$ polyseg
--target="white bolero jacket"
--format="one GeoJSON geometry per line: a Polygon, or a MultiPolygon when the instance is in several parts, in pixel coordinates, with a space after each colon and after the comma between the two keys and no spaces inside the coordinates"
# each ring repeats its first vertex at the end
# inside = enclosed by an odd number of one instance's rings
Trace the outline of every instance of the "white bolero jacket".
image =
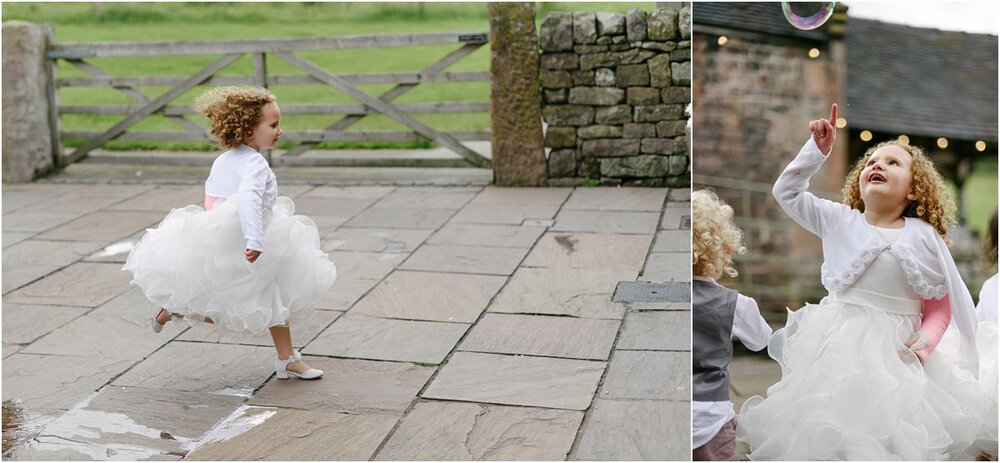
{"type": "Polygon", "coordinates": [[[247,248],[264,252],[263,242],[264,234],[263,211],[273,205],[277,197],[277,181],[265,158],[253,148],[246,145],[240,145],[221,154],[213,163],[209,177],[205,184],[205,195],[224,198],[236,195],[237,203],[241,225],[247,248]]]}
{"type": "Polygon", "coordinates": [[[930,224],[918,218],[904,218],[904,228],[898,240],[892,245],[885,242],[860,211],[843,204],[819,198],[808,192],[809,180],[821,167],[826,158],[811,137],[795,158],[784,170],[773,187],[773,194],[781,206],[795,222],[822,239],[824,263],[821,268],[821,283],[830,292],[843,290],[851,286],[883,250],[887,250],[898,261],[914,291],[925,299],[939,299],[949,294],[952,308],[952,322],[961,334],[963,368],[978,372],[975,343],[975,309],[971,296],[958,271],[947,245],[930,224]]]}

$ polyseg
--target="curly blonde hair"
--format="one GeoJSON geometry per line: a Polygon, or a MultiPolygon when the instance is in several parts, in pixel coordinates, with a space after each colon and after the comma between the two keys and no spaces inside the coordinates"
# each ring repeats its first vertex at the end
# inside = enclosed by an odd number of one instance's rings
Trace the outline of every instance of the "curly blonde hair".
{"type": "Polygon", "coordinates": [[[742,243],[743,233],[734,223],[734,210],[711,190],[704,189],[695,191],[691,195],[693,229],[692,246],[692,271],[694,275],[718,278],[724,274],[735,278],[739,273],[732,267],[732,254],[744,254],[746,250],[742,243]]]}
{"type": "Polygon", "coordinates": [[[213,88],[207,91],[196,99],[195,108],[211,120],[211,132],[218,140],[218,146],[222,149],[230,149],[245,143],[251,139],[255,127],[262,120],[262,110],[265,105],[276,101],[275,96],[267,90],[259,87],[247,87],[228,86],[213,88]]]}
{"type": "Polygon", "coordinates": [[[853,167],[847,177],[843,190],[843,203],[854,209],[864,212],[865,206],[860,193],[860,175],[871,155],[877,150],[886,146],[897,146],[911,155],[912,190],[917,199],[911,202],[903,212],[903,217],[913,217],[921,219],[932,225],[943,238],[947,238],[948,228],[955,223],[955,203],[942,177],[935,167],[933,162],[921,148],[894,140],[880,143],[868,149],[853,167]]]}

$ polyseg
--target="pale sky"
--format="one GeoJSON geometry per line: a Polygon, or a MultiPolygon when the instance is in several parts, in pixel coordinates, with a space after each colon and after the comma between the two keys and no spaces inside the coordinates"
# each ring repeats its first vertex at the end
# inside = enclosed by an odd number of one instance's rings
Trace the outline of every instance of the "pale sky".
{"type": "Polygon", "coordinates": [[[856,0],[843,2],[849,7],[848,12],[849,16],[938,29],[975,33],[1000,34],[1000,2],[992,1],[919,1],[893,2],[856,0]]]}

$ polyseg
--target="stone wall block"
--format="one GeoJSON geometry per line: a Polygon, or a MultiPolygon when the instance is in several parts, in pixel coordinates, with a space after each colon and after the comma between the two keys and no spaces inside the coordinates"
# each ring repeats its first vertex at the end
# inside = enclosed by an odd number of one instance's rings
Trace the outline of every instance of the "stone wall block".
{"type": "Polygon", "coordinates": [[[670,56],[665,54],[654,57],[648,61],[648,68],[650,75],[650,83],[653,87],[662,88],[668,87],[672,84],[670,56]]]}
{"type": "Polygon", "coordinates": [[[601,159],[601,165],[600,170],[602,176],[619,178],[624,177],[661,177],[666,175],[669,171],[669,161],[666,156],[650,155],[641,155],[619,158],[601,159]]]}
{"type": "Polygon", "coordinates": [[[623,132],[622,136],[625,138],[649,138],[656,137],[657,135],[656,125],[651,123],[627,123],[623,125],[623,132]]]}
{"type": "Polygon", "coordinates": [[[660,154],[665,155],[678,154],[682,153],[684,148],[683,144],[678,144],[673,138],[643,138],[641,141],[641,145],[640,152],[644,154],[660,154]]]}
{"type": "Polygon", "coordinates": [[[646,13],[644,11],[637,9],[630,9],[625,16],[626,24],[626,33],[628,41],[634,42],[637,41],[643,41],[647,39],[646,13]]]}
{"type": "Polygon", "coordinates": [[[544,108],[542,112],[545,122],[550,125],[563,126],[582,126],[592,124],[595,119],[595,109],[589,106],[571,105],[552,105],[544,108]]]}
{"type": "Polygon", "coordinates": [[[597,35],[596,14],[592,12],[582,12],[573,14],[573,40],[575,44],[591,44],[596,43],[597,35]]]}
{"type": "Polygon", "coordinates": [[[580,56],[580,60],[579,65],[581,70],[591,70],[603,67],[613,67],[619,65],[617,58],[614,54],[607,52],[602,53],[586,54],[580,56]]]}
{"type": "Polygon", "coordinates": [[[625,90],[619,88],[607,87],[574,87],[569,90],[569,103],[574,104],[600,106],[609,106],[616,105],[624,101],[625,97],[625,90]]]}
{"type": "Polygon", "coordinates": [[[677,120],[675,121],[662,121],[655,124],[655,136],[663,138],[680,136],[685,134],[687,122],[686,120],[677,120]]]}
{"type": "Polygon", "coordinates": [[[687,155],[673,155],[668,157],[670,158],[668,163],[669,167],[667,175],[676,176],[687,175],[689,172],[688,165],[689,167],[689,160],[687,155]]]}
{"type": "Polygon", "coordinates": [[[692,23],[691,12],[690,7],[686,6],[681,8],[678,19],[678,27],[680,35],[682,39],[690,39],[691,33],[691,27],[692,23]]]}
{"type": "Polygon", "coordinates": [[[567,102],[568,94],[568,89],[546,89],[542,91],[543,95],[543,101],[547,104],[563,104],[567,102]]]}
{"type": "Polygon", "coordinates": [[[619,66],[616,73],[617,81],[620,86],[629,87],[650,86],[650,78],[649,67],[645,64],[637,64],[635,65],[625,65],[619,66]]]}
{"type": "Polygon", "coordinates": [[[661,99],[663,103],[691,103],[691,87],[668,87],[661,90],[661,99]]]}
{"type": "Polygon", "coordinates": [[[574,127],[550,126],[546,128],[545,139],[545,146],[549,148],[576,148],[576,130],[574,127]]]}
{"type": "Polygon", "coordinates": [[[618,105],[616,106],[597,108],[595,112],[595,119],[598,124],[602,124],[617,125],[632,122],[632,108],[628,105],[618,105]]]}
{"type": "Polygon", "coordinates": [[[600,68],[595,71],[595,85],[603,87],[611,87],[617,85],[615,74],[613,70],[608,68],[600,68]]]}
{"type": "Polygon", "coordinates": [[[630,87],[626,90],[627,94],[626,102],[631,105],[655,105],[660,103],[660,90],[655,88],[643,87],[630,87]]]}
{"type": "Polygon", "coordinates": [[[549,155],[548,162],[548,171],[550,177],[570,177],[575,175],[577,170],[576,161],[576,153],[575,149],[563,149],[559,150],[552,150],[549,155]]]}
{"type": "Polygon", "coordinates": [[[587,140],[582,143],[582,152],[583,156],[596,157],[617,157],[634,156],[639,154],[641,146],[640,140],[623,138],[619,139],[605,139],[587,140]]]}
{"type": "Polygon", "coordinates": [[[595,71],[591,70],[584,71],[573,71],[571,74],[572,78],[572,82],[574,86],[595,86],[596,82],[595,71]]]}
{"type": "Polygon", "coordinates": [[[540,62],[541,69],[558,70],[573,70],[578,68],[578,56],[574,53],[547,53],[541,55],[540,62]]]}
{"type": "Polygon", "coordinates": [[[562,70],[542,70],[540,73],[540,82],[542,87],[548,89],[555,89],[572,87],[573,81],[569,72],[562,70]]]}
{"type": "Polygon", "coordinates": [[[540,29],[540,43],[542,51],[551,52],[568,51],[572,49],[573,43],[573,19],[572,14],[563,12],[552,12],[544,20],[540,29]]]}
{"type": "Polygon", "coordinates": [[[679,14],[677,10],[666,8],[659,8],[650,13],[647,19],[647,32],[649,40],[658,41],[664,41],[677,39],[678,33],[678,18],[679,14]]]}
{"type": "Polygon", "coordinates": [[[626,33],[625,24],[625,18],[622,14],[616,13],[596,13],[597,29],[597,34],[600,36],[621,35],[626,33]]]}
{"type": "Polygon", "coordinates": [[[683,62],[672,62],[671,65],[672,80],[674,85],[685,86],[691,86],[691,65],[690,61],[685,61],[683,62]]]}
{"type": "Polygon", "coordinates": [[[649,50],[644,50],[637,48],[631,48],[630,50],[616,53],[619,63],[623,65],[644,63],[651,58],[658,55],[657,53],[649,50]]]}
{"type": "Polygon", "coordinates": [[[678,104],[671,105],[663,104],[658,105],[642,106],[635,106],[635,122],[657,122],[667,120],[679,120],[683,118],[684,109],[684,105],[678,104]]]}
{"type": "Polygon", "coordinates": [[[623,136],[623,129],[621,126],[603,125],[590,125],[592,126],[582,127],[577,131],[577,136],[581,139],[620,138],[623,136]]]}

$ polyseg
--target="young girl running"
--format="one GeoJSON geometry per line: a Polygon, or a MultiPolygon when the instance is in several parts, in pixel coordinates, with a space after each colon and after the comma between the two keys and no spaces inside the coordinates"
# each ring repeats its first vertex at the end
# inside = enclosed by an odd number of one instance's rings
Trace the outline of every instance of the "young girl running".
{"type": "Polygon", "coordinates": [[[264,149],[273,149],[282,133],[280,126],[280,110],[273,95],[262,88],[220,87],[207,92],[197,100],[197,108],[211,120],[211,131],[225,151],[214,162],[205,187],[205,208],[194,205],[172,210],[156,229],[149,229],[128,257],[123,269],[133,273],[132,283],[139,285],[149,300],[162,307],[151,322],[152,330],[158,333],[170,318],[180,318],[190,323],[214,323],[231,330],[259,333],[269,330],[277,352],[275,364],[277,379],[287,379],[289,375],[304,379],[318,379],[324,372],[309,367],[292,347],[289,321],[302,319],[311,314],[313,302],[330,288],[336,277],[335,266],[321,249],[317,226],[309,217],[294,215],[294,205],[290,198],[277,196],[277,179],[260,152],[264,149]]]}
{"type": "Polygon", "coordinates": [[[822,238],[824,260],[820,278],[829,295],[820,302],[789,313],[787,325],[773,334],[767,351],[782,367],[782,379],[768,390],[768,398],[752,397],[743,405],[736,434],[751,447],[750,459],[815,460],[936,460],[967,457],[982,423],[973,411],[980,398],[964,394],[970,389],[949,374],[953,364],[974,375],[977,370],[974,307],[944,240],[954,207],[948,197],[945,184],[927,156],[918,148],[896,141],[879,144],[867,152],[849,173],[844,190],[844,205],[821,199],[807,192],[810,177],[817,172],[833,147],[837,106],[833,105],[829,119],[810,122],[811,138],[774,184],[773,192],[780,205],[798,224],[822,238]],[[960,333],[955,358],[944,359],[934,349],[951,321],[960,333]]]}

